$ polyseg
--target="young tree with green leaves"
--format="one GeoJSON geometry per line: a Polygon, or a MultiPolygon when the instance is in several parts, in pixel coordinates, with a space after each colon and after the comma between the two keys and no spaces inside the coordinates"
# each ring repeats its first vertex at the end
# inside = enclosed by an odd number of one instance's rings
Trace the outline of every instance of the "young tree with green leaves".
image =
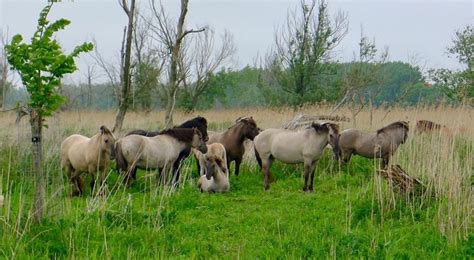
{"type": "Polygon", "coordinates": [[[348,29],[348,22],[346,14],[340,13],[333,18],[330,17],[327,0],[300,0],[299,8],[293,12],[289,12],[285,26],[275,33],[275,49],[268,61],[268,67],[277,81],[284,93],[284,101],[295,107],[311,102],[319,101],[323,98],[321,85],[321,81],[322,76],[328,73],[328,69],[331,58],[331,52],[341,41],[346,34],[348,29]]]}
{"type": "Polygon", "coordinates": [[[465,69],[455,71],[443,68],[429,71],[431,78],[435,83],[445,94],[449,98],[456,101],[474,104],[474,26],[468,25],[461,30],[457,31],[453,40],[453,45],[447,48],[448,56],[457,58],[459,62],[465,69]]]}
{"type": "Polygon", "coordinates": [[[33,167],[35,172],[36,188],[34,207],[34,213],[35,221],[39,222],[42,218],[44,195],[45,190],[42,163],[42,129],[44,125],[44,118],[53,114],[59,107],[63,103],[64,99],[59,90],[61,78],[66,74],[71,73],[77,70],[74,59],[81,53],[91,51],[94,46],[90,43],[84,43],[78,46],[69,54],[64,54],[59,43],[52,37],[55,33],[63,29],[71,22],[65,19],[60,19],[52,23],[46,19],[53,5],[52,1],[41,11],[36,32],[31,39],[31,43],[24,43],[21,35],[15,35],[10,44],[6,46],[6,49],[8,61],[12,68],[18,72],[25,87],[30,95],[27,107],[30,117],[30,121],[32,137],[33,167]]]}

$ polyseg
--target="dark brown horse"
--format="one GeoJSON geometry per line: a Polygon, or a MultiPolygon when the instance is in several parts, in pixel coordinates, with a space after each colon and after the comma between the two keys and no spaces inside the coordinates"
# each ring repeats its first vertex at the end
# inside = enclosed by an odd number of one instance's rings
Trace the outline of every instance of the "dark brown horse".
{"type": "Polygon", "coordinates": [[[229,168],[232,161],[235,161],[235,174],[238,175],[243,156],[245,150],[244,141],[247,139],[253,140],[259,133],[259,129],[255,121],[252,117],[246,117],[237,119],[235,124],[222,133],[210,133],[209,138],[208,144],[216,143],[220,143],[224,145],[226,152],[227,167],[229,168]]]}
{"type": "MultiPolygon", "coordinates": [[[[209,139],[207,128],[207,121],[205,117],[198,116],[185,122],[178,126],[173,127],[176,128],[195,128],[201,132],[203,139],[206,143],[209,139]]],[[[191,154],[191,149],[187,148],[180,153],[177,160],[176,159],[175,164],[172,169],[176,169],[173,178],[173,183],[176,185],[178,182],[180,174],[179,169],[180,171],[180,166],[183,160],[187,158],[191,154]]],[[[134,130],[126,134],[126,136],[133,135],[140,135],[149,137],[153,137],[161,134],[164,131],[149,131],[138,129],[140,130],[134,130]]],[[[136,179],[136,170],[131,176],[134,179],[136,179]]]]}
{"type": "Polygon", "coordinates": [[[432,121],[426,120],[418,120],[416,124],[415,132],[418,133],[430,133],[436,131],[438,131],[446,127],[432,121]]]}

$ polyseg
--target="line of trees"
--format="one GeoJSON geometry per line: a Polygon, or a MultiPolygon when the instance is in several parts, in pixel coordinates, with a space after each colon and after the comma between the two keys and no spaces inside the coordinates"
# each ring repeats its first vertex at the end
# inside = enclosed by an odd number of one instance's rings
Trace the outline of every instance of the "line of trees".
{"type": "MultiPolygon", "coordinates": [[[[473,84],[473,26],[467,26],[456,33],[452,46],[447,47],[448,56],[457,58],[464,68],[458,71],[439,69],[426,72],[416,65],[390,61],[388,48],[381,48],[361,32],[359,50],[353,61],[342,63],[335,59],[334,49],[348,32],[347,14],[341,12],[331,16],[327,0],[302,0],[294,10],[289,10],[284,24],[275,30],[273,47],[259,63],[237,70],[232,68],[232,59],[236,51],[232,34],[226,30],[218,34],[208,26],[189,27],[186,23],[189,0],[181,0],[179,16],[172,18],[161,2],[150,0],[144,11],[134,7],[134,1],[119,0],[120,4],[129,18],[128,24],[124,29],[120,60],[116,62],[108,60],[101,55],[99,44],[95,50],[91,63],[83,73],[84,82],[74,85],[63,85],[62,90],[68,101],[64,109],[88,108],[99,109],[118,109],[116,124],[118,129],[128,109],[143,111],[162,109],[166,111],[166,117],[162,120],[169,126],[173,124],[172,114],[175,109],[191,112],[197,109],[244,106],[292,106],[296,108],[306,104],[321,102],[335,103],[337,107],[350,106],[354,112],[353,118],[362,110],[374,106],[390,106],[394,104],[408,105],[423,102],[434,104],[449,102],[456,104],[472,104],[474,95],[473,84]],[[106,76],[107,82],[98,84],[97,79],[106,76]]],[[[18,100],[27,97],[26,92],[16,89],[11,89],[7,77],[8,70],[3,70],[0,61],[0,82],[2,102],[7,93],[11,97],[1,104],[10,107],[18,100]]]]}

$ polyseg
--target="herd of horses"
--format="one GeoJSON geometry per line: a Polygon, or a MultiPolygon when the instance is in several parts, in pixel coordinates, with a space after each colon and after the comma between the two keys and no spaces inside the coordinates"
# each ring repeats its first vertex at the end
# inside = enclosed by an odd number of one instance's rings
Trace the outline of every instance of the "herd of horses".
{"type": "MultiPolygon", "coordinates": [[[[77,134],[69,136],[62,142],[60,151],[61,167],[65,170],[72,185],[72,195],[80,195],[84,193],[84,185],[81,174],[87,172],[92,175],[90,184],[91,190],[103,195],[105,174],[109,169],[110,160],[115,160],[117,173],[122,174],[125,185],[129,186],[136,178],[137,169],[156,170],[159,183],[170,183],[174,186],[178,185],[181,163],[192,154],[196,159],[199,176],[198,187],[202,192],[227,192],[230,188],[229,177],[231,161],[235,163],[235,175],[239,174],[240,166],[245,150],[245,140],[253,140],[255,156],[264,176],[264,189],[268,190],[273,179],[270,169],[274,159],[289,164],[304,164],[304,191],[312,192],[316,165],[326,146],[331,148],[334,161],[348,163],[353,154],[369,158],[381,158],[382,167],[386,167],[397,148],[407,140],[409,125],[404,121],[396,121],[374,132],[369,133],[354,129],[339,130],[339,125],[331,122],[313,123],[304,129],[290,130],[280,128],[260,129],[252,117],[238,118],[233,126],[220,133],[207,130],[207,119],[199,116],[173,128],[154,132],[142,130],[135,130],[118,139],[107,127],[101,126],[98,133],[90,138],[77,134]]],[[[417,131],[430,131],[443,127],[430,121],[419,120],[417,124],[417,131]]]]}

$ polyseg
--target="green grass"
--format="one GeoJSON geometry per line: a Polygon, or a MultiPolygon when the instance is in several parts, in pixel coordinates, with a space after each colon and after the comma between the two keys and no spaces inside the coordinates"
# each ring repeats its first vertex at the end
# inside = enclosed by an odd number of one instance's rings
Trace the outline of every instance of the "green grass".
{"type": "MultiPolygon", "coordinates": [[[[83,197],[73,198],[68,197],[67,182],[58,170],[57,159],[46,165],[48,176],[48,202],[47,215],[41,224],[35,226],[28,217],[34,189],[30,176],[21,173],[29,167],[27,156],[20,156],[14,148],[4,151],[1,161],[3,178],[2,191],[9,191],[10,205],[1,209],[0,218],[1,239],[0,256],[24,258],[64,258],[71,256],[82,258],[101,258],[105,257],[122,258],[180,257],[187,258],[316,258],[330,256],[358,256],[362,257],[419,258],[474,257],[474,236],[471,232],[465,239],[450,241],[441,234],[434,220],[438,206],[431,200],[421,205],[400,197],[393,203],[381,203],[377,196],[376,188],[388,189],[386,185],[378,186],[374,175],[373,162],[359,157],[354,157],[349,166],[339,171],[327,152],[318,165],[315,180],[315,193],[303,193],[302,166],[291,166],[275,163],[272,170],[276,179],[268,192],[263,191],[262,175],[254,165],[243,165],[240,176],[231,175],[231,191],[226,194],[210,194],[200,193],[195,186],[195,179],[190,182],[188,177],[176,192],[166,195],[164,189],[158,190],[154,184],[154,178],[141,171],[138,179],[128,191],[116,184],[119,180],[115,173],[111,173],[107,183],[111,191],[106,198],[83,197]],[[19,161],[11,158],[24,158],[19,161]]],[[[190,173],[191,160],[183,171],[190,173]]]]}

